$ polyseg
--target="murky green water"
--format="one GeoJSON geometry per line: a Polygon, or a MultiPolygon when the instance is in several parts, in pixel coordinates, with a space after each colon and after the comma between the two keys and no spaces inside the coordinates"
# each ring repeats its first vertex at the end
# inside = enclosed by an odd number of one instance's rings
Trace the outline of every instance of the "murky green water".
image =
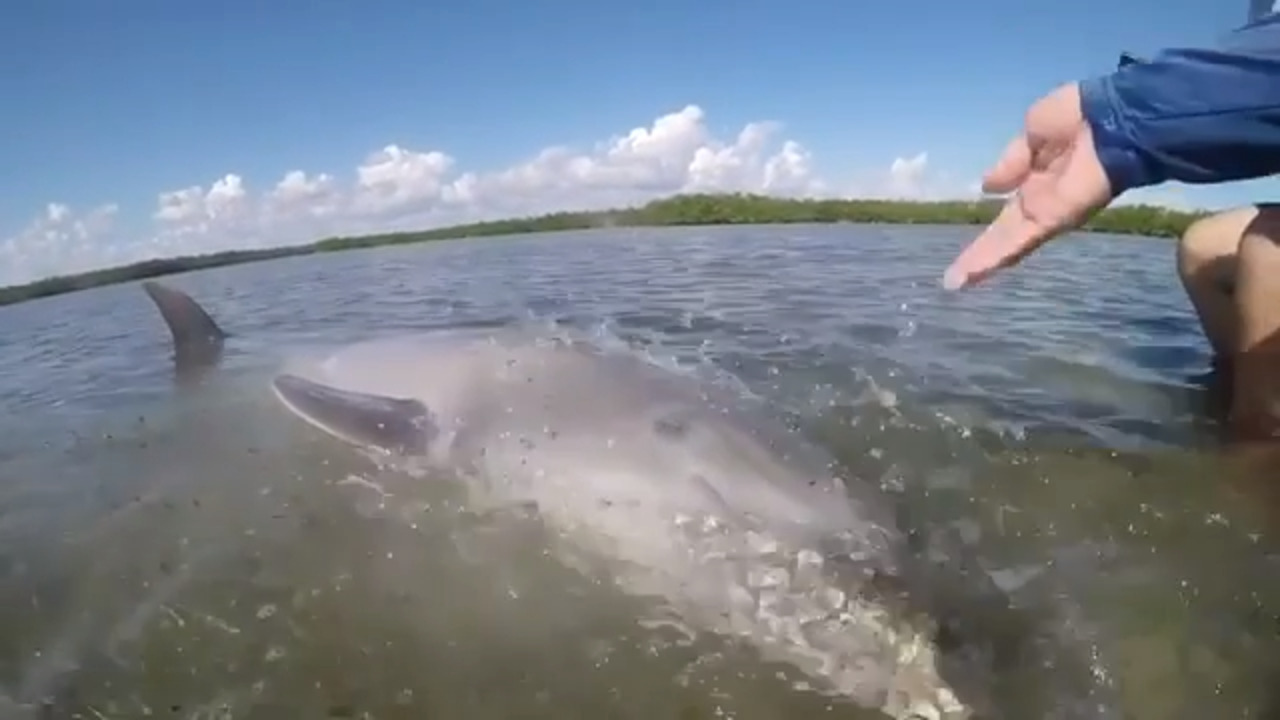
{"type": "Polygon", "coordinates": [[[0,717],[742,718],[869,717],[804,688],[799,675],[725,639],[697,637],[644,621],[652,609],[546,554],[536,521],[500,523],[460,508],[456,491],[387,472],[296,423],[264,390],[270,373],[290,350],[412,330],[552,319],[686,363],[711,363],[798,418],[862,478],[899,485],[912,501],[911,522],[961,537],[1001,583],[1043,569],[1024,592],[1093,655],[1106,709],[1071,716],[1153,718],[1263,717],[1273,677],[1280,584],[1263,498],[1238,492],[1206,447],[1211,430],[1194,377],[1207,360],[1173,273],[1168,242],[1091,237],[1057,245],[976,293],[945,295],[936,279],[972,229],[837,227],[627,231],[462,242],[287,260],[169,279],[199,298],[234,336],[223,368],[201,388],[174,389],[165,328],[137,286],[115,287],[0,309],[0,604],[0,717]]]}

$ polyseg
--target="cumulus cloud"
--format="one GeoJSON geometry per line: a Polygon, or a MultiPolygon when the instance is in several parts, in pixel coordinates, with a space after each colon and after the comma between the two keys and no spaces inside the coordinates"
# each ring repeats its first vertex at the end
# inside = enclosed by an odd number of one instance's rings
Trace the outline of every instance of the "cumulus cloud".
{"type": "Polygon", "coordinates": [[[147,259],[307,242],[327,236],[415,229],[507,216],[631,205],[680,192],[755,192],[791,196],[861,196],[923,199],[972,195],[964,185],[931,170],[926,152],[898,159],[886,170],[836,185],[819,178],[811,152],[797,141],[781,137],[782,125],[771,121],[749,123],[731,138],[718,138],[709,130],[703,108],[691,105],[590,147],[551,146],[504,169],[489,172],[461,171],[456,160],[442,150],[409,148],[392,143],[370,153],[345,177],[290,168],[274,185],[258,188],[233,171],[208,184],[160,192],[143,230],[123,233],[113,204],[78,212],[57,202],[15,235],[0,242],[0,285],[147,259]]]}
{"type": "Polygon", "coordinates": [[[936,169],[931,166],[928,153],[923,151],[911,155],[894,159],[885,173],[873,173],[868,177],[854,181],[847,194],[857,197],[896,200],[934,201],[959,199],[972,200],[982,197],[980,181],[973,179],[960,179],[945,171],[936,169]]]}
{"type": "Polygon", "coordinates": [[[78,213],[64,203],[49,203],[43,212],[18,232],[0,242],[0,282],[11,283],[28,281],[57,274],[73,273],[128,261],[130,254],[127,243],[114,236],[115,224],[118,208],[113,204],[106,204],[78,213]]]}

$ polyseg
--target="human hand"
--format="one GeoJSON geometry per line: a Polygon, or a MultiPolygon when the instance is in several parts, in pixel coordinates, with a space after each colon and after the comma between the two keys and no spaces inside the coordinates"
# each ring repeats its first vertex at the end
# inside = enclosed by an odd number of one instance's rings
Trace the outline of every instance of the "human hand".
{"type": "Polygon", "coordinates": [[[1011,141],[998,161],[987,173],[982,184],[984,192],[1013,193],[995,220],[954,260],[944,275],[944,286],[952,290],[976,284],[1003,268],[1015,265],[1054,236],[1079,226],[1113,199],[1110,183],[1094,149],[1091,129],[1082,115],[1079,88],[1074,82],[1061,86],[1034,103],[1026,114],[1023,133],[1011,141]]]}

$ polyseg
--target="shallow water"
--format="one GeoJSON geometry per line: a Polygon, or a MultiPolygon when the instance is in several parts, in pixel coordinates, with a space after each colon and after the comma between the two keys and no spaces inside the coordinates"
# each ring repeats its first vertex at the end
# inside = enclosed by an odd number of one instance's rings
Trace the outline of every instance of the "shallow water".
{"type": "Polygon", "coordinates": [[[1113,716],[1140,718],[1262,717],[1272,682],[1280,588],[1262,501],[1223,481],[1202,389],[1191,379],[1207,365],[1204,345],[1173,275],[1169,241],[1085,236],[1056,244],[982,289],[954,296],[939,289],[939,275],[972,228],[836,226],[610,231],[454,242],[289,259],[167,279],[196,296],[233,335],[223,367],[197,388],[173,387],[166,329],[136,284],[106,288],[0,309],[0,394],[8,411],[0,422],[0,687],[4,717],[247,717],[869,717],[806,689],[788,669],[762,661],[743,647],[641,622],[644,606],[545,556],[536,522],[504,523],[464,510],[448,486],[409,481],[302,427],[263,388],[288,351],[403,331],[551,319],[680,364],[710,365],[797,418],[862,478],[898,485],[911,500],[911,523],[955,531],[1002,583],[1038,570],[1037,593],[1092,650],[1113,716]]]}

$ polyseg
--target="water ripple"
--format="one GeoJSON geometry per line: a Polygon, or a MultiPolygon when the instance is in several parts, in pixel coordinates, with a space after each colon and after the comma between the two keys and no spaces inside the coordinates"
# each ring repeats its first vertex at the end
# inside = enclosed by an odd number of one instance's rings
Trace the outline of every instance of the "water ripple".
{"type": "Polygon", "coordinates": [[[645,717],[781,717],[835,712],[725,648],[711,649],[622,632],[624,612],[572,577],[530,579],[531,558],[481,572],[442,548],[501,541],[514,559],[525,542],[450,520],[453,542],[422,539],[446,502],[420,486],[391,491],[429,506],[388,527],[369,515],[386,497],[309,491],[316,478],[347,479],[341,455],[280,417],[263,393],[233,393],[234,379],[267,373],[289,346],[352,341],[387,332],[498,325],[536,317],[605,333],[683,363],[708,363],[793,415],[864,479],[896,484],[914,499],[913,522],[958,531],[1000,578],[1038,567],[1081,633],[1097,633],[1100,662],[1115,679],[1126,718],[1252,717],[1262,710],[1280,593],[1260,502],[1226,489],[1224,469],[1192,449],[1211,427],[1195,375],[1206,367],[1206,349],[1173,276],[1172,244],[1094,235],[1065,239],[971,293],[945,294],[937,279],[972,228],[840,226],[604,231],[450,242],[289,259],[170,278],[205,303],[233,335],[219,392],[190,398],[171,389],[167,331],[135,284],[0,307],[0,392],[8,412],[0,424],[0,628],[0,686],[113,698],[120,716],[137,716],[146,682],[157,683],[149,699],[194,713],[223,703],[250,718],[285,706],[319,718],[415,706],[441,717],[612,715],[623,697],[645,717]],[[518,624],[493,578],[520,589],[550,623],[538,631],[518,624]],[[129,648],[151,665],[117,665],[108,655],[129,648]],[[40,646],[63,654],[33,665],[31,652],[40,646]],[[227,634],[238,625],[263,628],[261,637],[227,634]],[[265,605],[285,610],[256,619],[265,605]]]}

